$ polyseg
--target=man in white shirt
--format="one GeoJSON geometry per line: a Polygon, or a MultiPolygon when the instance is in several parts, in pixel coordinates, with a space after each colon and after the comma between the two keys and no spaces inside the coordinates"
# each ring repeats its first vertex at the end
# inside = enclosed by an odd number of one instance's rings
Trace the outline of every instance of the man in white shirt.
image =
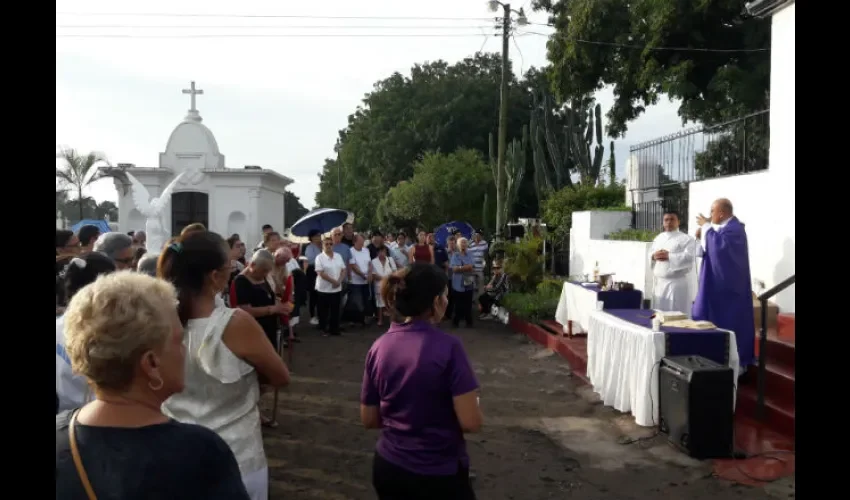
{"type": "Polygon", "coordinates": [[[318,254],[315,259],[315,270],[317,275],[315,287],[317,298],[317,313],[319,321],[319,327],[325,336],[329,335],[336,336],[340,335],[339,323],[342,282],[346,266],[341,256],[333,251],[333,240],[328,237],[323,239],[322,245],[323,249],[322,253],[318,254]]]}
{"type": "Polygon", "coordinates": [[[653,281],[652,300],[654,309],[664,311],[675,311],[689,314],[691,307],[691,295],[690,288],[691,274],[694,270],[696,243],[694,239],[679,230],[679,219],[678,214],[671,212],[666,212],[663,217],[663,232],[654,239],[650,252],[651,265],[654,277],[653,281]]]}
{"type": "Polygon", "coordinates": [[[371,265],[371,256],[368,248],[364,246],[365,238],[360,234],[354,234],[354,244],[350,251],[349,269],[350,275],[349,294],[348,303],[353,314],[351,318],[353,322],[364,326],[366,325],[365,318],[366,306],[370,300],[371,265]]]}

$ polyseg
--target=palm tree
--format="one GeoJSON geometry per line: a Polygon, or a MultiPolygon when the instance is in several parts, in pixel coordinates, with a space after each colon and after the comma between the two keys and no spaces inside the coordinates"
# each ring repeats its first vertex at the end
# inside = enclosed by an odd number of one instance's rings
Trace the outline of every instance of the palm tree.
{"type": "Polygon", "coordinates": [[[80,220],[83,220],[83,189],[95,181],[109,175],[100,172],[98,167],[103,166],[108,167],[110,165],[105,155],[99,152],[90,152],[86,155],[82,155],[72,148],[57,148],[56,158],[62,161],[57,163],[56,177],[63,186],[76,192],[80,220]]]}

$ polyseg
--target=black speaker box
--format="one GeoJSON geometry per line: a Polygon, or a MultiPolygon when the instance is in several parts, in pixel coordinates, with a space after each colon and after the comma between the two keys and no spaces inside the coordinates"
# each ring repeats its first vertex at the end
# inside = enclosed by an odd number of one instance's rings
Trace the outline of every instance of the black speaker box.
{"type": "Polygon", "coordinates": [[[668,436],[670,442],[693,458],[701,459],[714,458],[729,458],[733,457],[734,441],[734,404],[735,390],[734,373],[732,369],[700,356],[676,356],[662,358],[659,369],[659,399],[660,431],[668,436]]]}
{"type": "Polygon", "coordinates": [[[512,240],[516,238],[521,238],[525,236],[525,227],[521,225],[517,224],[508,224],[508,237],[512,240]]]}

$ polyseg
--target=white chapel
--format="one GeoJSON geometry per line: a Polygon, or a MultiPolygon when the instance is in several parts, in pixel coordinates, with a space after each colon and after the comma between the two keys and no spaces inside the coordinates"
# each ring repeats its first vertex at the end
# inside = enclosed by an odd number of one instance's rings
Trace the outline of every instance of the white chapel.
{"type": "MultiPolygon", "coordinates": [[[[186,172],[174,189],[170,205],[163,217],[164,226],[171,229],[171,234],[176,235],[188,224],[199,222],[226,238],[235,233],[251,245],[260,239],[262,225],[270,224],[277,230],[283,230],[285,188],[294,181],[274,171],[255,166],[228,169],[212,131],[202,123],[202,119],[196,107],[196,96],[203,94],[203,90],[196,88],[194,81],[189,88],[181,92],[190,95],[191,106],[186,116],[171,133],[164,152],[160,154],[158,167],[137,167],[131,164],[119,164],[118,169],[125,169],[146,187],[151,197],[156,197],[180,172],[186,172]]],[[[135,207],[129,185],[116,178],[115,185],[118,192],[119,226],[122,232],[144,230],[145,218],[135,207]]]]}

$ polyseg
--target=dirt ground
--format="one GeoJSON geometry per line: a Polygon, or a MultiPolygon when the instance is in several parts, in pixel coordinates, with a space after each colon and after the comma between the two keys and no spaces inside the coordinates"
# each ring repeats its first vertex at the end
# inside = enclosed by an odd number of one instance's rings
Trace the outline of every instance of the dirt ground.
{"type": "MultiPolygon", "coordinates": [[[[476,492],[480,500],[600,499],[759,499],[793,497],[793,489],[767,490],[731,484],[712,477],[711,463],[694,461],[669,446],[663,436],[631,444],[621,444],[626,440],[653,434],[652,430],[636,427],[631,416],[601,405],[589,389],[572,379],[566,361],[498,324],[479,322],[474,330],[453,330],[463,341],[482,386],[481,403],[485,416],[485,430],[467,438],[476,492]]],[[[271,478],[271,499],[304,500],[374,499],[370,466],[378,431],[365,431],[359,423],[359,390],[365,355],[372,342],[385,330],[374,326],[364,330],[350,329],[340,338],[321,338],[308,324],[301,327],[302,343],[295,345],[292,386],[280,391],[278,410],[279,428],[264,431],[271,478]]]]}

